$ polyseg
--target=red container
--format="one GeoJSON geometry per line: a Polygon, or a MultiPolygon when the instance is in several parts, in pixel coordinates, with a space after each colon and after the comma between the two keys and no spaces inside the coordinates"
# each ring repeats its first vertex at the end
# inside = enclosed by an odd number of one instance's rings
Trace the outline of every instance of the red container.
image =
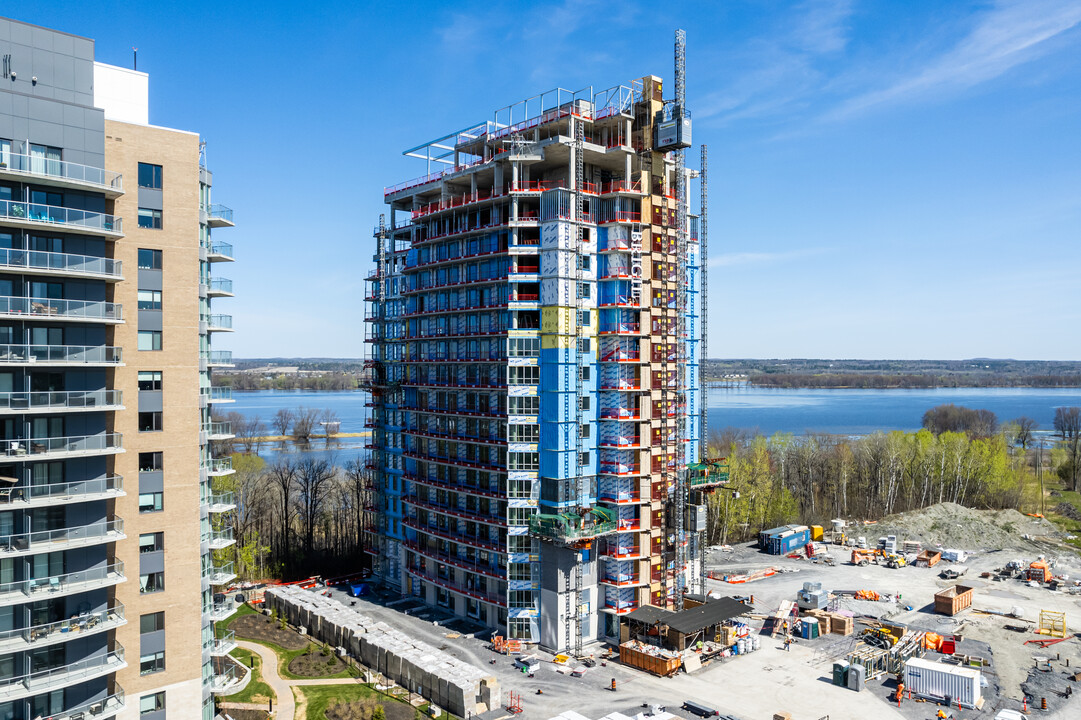
{"type": "Polygon", "coordinates": [[[955,652],[955,642],[953,639],[947,640],[944,639],[940,646],[940,651],[942,654],[951,655],[955,652]]]}

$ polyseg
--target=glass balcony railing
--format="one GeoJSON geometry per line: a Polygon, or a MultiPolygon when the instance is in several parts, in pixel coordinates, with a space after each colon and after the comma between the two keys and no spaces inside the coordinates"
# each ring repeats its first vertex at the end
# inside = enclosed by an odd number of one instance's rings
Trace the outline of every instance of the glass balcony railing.
{"type": "Polygon", "coordinates": [[[0,163],[0,173],[23,173],[40,177],[46,179],[51,178],[96,186],[104,191],[123,193],[122,174],[115,172],[90,166],[32,155],[9,153],[4,154],[0,163]]]}
{"type": "Polygon", "coordinates": [[[218,476],[231,474],[233,470],[231,458],[213,458],[208,463],[204,463],[203,468],[210,476],[218,476]]]}
{"type": "Polygon", "coordinates": [[[213,530],[204,532],[201,536],[201,541],[208,544],[210,549],[217,550],[223,549],[235,543],[231,527],[221,530],[213,530]]]}
{"type": "Polygon", "coordinates": [[[232,561],[219,566],[210,566],[204,571],[203,576],[211,585],[223,585],[233,580],[236,576],[232,561]]]}
{"type": "Polygon", "coordinates": [[[84,498],[91,499],[116,497],[123,494],[123,478],[119,475],[68,482],[44,484],[18,484],[5,489],[9,491],[5,499],[7,505],[24,503],[31,506],[54,504],[67,500],[84,498]]]}
{"type": "Polygon", "coordinates": [[[8,345],[0,345],[0,363],[78,364],[91,365],[119,365],[122,361],[122,348],[109,346],[45,345],[8,345]]]}
{"type": "Polygon", "coordinates": [[[123,321],[121,305],[114,303],[84,300],[69,300],[65,299],[0,296],[0,315],[20,318],[29,316],[35,319],[82,320],[109,322],[119,322],[123,321]]]}
{"type": "Polygon", "coordinates": [[[204,651],[214,656],[223,656],[227,654],[237,647],[234,632],[230,630],[225,632],[221,637],[213,638],[206,641],[203,646],[204,651]]]}
{"type": "Polygon", "coordinates": [[[226,619],[236,611],[236,605],[231,602],[213,604],[208,608],[204,607],[204,614],[208,615],[210,620],[216,622],[220,622],[226,619]]]}
{"type": "Polygon", "coordinates": [[[104,409],[122,406],[122,390],[100,390],[96,391],[53,391],[0,393],[0,411],[26,411],[55,409],[60,410],[104,409]]]}
{"type": "Polygon", "coordinates": [[[233,402],[232,390],[232,386],[214,386],[207,388],[202,388],[200,392],[202,397],[206,398],[210,403],[219,402],[233,402]]]}
{"type": "Polygon", "coordinates": [[[8,535],[0,540],[0,558],[16,554],[33,554],[63,550],[73,547],[111,542],[125,538],[123,519],[115,518],[93,524],[26,533],[8,535]]]}
{"type": "Polygon", "coordinates": [[[112,279],[122,279],[122,261],[106,258],[73,254],[4,248],[0,250],[0,266],[29,271],[60,272],[112,279]]]}
{"type": "Polygon", "coordinates": [[[232,316],[220,314],[207,316],[205,320],[210,331],[221,330],[232,330],[232,316]]]}
{"type": "Polygon", "coordinates": [[[215,366],[225,366],[232,365],[232,351],[211,351],[203,353],[203,357],[206,361],[208,365],[215,366]]]}
{"type": "Polygon", "coordinates": [[[122,446],[122,433],[103,433],[88,436],[48,437],[35,437],[0,441],[0,452],[9,458],[26,456],[35,458],[53,455],[106,453],[120,450],[122,446]]]}
{"type": "Polygon", "coordinates": [[[214,204],[204,209],[206,213],[208,224],[212,227],[231,227],[234,225],[233,214],[233,210],[230,208],[221,204],[214,204]]]}
{"type": "Polygon", "coordinates": [[[72,663],[11,678],[0,680],[0,700],[45,692],[73,684],[82,680],[109,673],[126,666],[124,648],[115,642],[113,649],[105,654],[91,657],[72,663]]]}
{"type": "Polygon", "coordinates": [[[228,439],[234,437],[232,433],[230,422],[211,422],[204,426],[209,439],[218,440],[228,439]]]}
{"type": "Polygon", "coordinates": [[[226,492],[206,496],[202,503],[207,506],[208,511],[214,513],[222,513],[236,508],[235,495],[231,492],[226,492]]]}
{"type": "Polygon", "coordinates": [[[86,230],[112,234],[122,234],[122,219],[109,214],[35,203],[6,200],[0,200],[0,219],[38,223],[67,228],[71,231],[86,230]]]}
{"type": "Polygon", "coordinates": [[[108,565],[88,570],[11,582],[0,584],[0,605],[25,602],[27,598],[34,600],[44,600],[58,593],[70,594],[113,585],[124,580],[124,564],[120,560],[108,565]]]}
{"type": "Polygon", "coordinates": [[[113,629],[126,623],[124,605],[118,604],[113,607],[96,612],[81,613],[59,621],[27,627],[0,631],[0,650],[15,650],[28,646],[76,639],[92,632],[101,632],[113,629]]]}
{"type": "Polygon", "coordinates": [[[118,715],[125,707],[125,691],[114,681],[113,686],[114,690],[112,694],[103,699],[81,704],[66,710],[48,716],[48,720],[103,720],[118,715]]]}
{"type": "Polygon", "coordinates": [[[215,659],[214,672],[206,681],[211,692],[218,695],[234,694],[243,690],[248,684],[251,678],[251,670],[227,654],[215,659]]]}
{"type": "Polygon", "coordinates": [[[223,242],[217,242],[209,244],[208,251],[209,259],[214,260],[232,260],[234,257],[232,244],[223,242]]]}
{"type": "Polygon", "coordinates": [[[207,283],[209,294],[214,295],[233,295],[233,284],[231,279],[223,278],[211,278],[209,282],[207,283]]]}

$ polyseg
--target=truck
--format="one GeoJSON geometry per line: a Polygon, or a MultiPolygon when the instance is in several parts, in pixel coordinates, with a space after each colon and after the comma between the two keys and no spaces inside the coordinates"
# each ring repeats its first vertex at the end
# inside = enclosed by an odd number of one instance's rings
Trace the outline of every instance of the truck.
{"type": "Polygon", "coordinates": [[[877,564],[877,559],[882,553],[878,550],[854,548],[851,554],[851,564],[856,565],[865,566],[873,562],[877,564]]]}

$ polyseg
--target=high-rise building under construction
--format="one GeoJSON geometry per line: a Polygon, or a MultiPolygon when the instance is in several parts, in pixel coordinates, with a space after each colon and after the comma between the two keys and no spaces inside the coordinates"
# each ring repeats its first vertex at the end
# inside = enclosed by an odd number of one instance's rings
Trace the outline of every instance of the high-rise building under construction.
{"type": "MultiPolygon", "coordinates": [[[[444,169],[385,189],[389,219],[376,227],[376,267],[366,291],[372,427],[368,545],[378,575],[405,594],[478,620],[504,635],[555,650],[580,650],[583,644],[618,636],[618,617],[644,604],[675,608],[700,571],[695,506],[688,504],[688,484],[714,481],[705,475],[689,482],[685,468],[699,456],[700,259],[697,217],[687,213],[687,178],[698,174],[684,169],[681,151],[690,144],[690,116],[677,86],[676,101],[664,101],[661,78],[651,76],[600,92],[557,89],[495,112],[495,117],[405,152],[444,169]]],[[[683,50],[677,38],[677,69],[683,50]]]]}

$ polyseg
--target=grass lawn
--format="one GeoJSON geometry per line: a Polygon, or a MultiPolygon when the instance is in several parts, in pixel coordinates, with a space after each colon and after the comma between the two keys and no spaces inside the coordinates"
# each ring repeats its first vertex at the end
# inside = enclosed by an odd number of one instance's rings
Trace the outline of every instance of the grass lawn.
{"type": "Polygon", "coordinates": [[[248,667],[254,657],[254,665],[252,671],[252,677],[246,688],[240,692],[227,696],[230,702],[264,702],[271,698],[276,699],[275,692],[261,679],[261,660],[258,656],[243,648],[236,648],[229,654],[248,667]]]}
{"type": "Polygon", "coordinates": [[[293,690],[297,698],[298,708],[302,701],[305,706],[305,716],[309,720],[324,720],[327,709],[337,704],[358,701],[367,698],[373,698],[384,707],[388,720],[402,720],[406,718],[421,720],[424,716],[410,705],[393,699],[377,692],[367,685],[359,684],[355,685],[307,686],[294,686],[293,690]]]}

